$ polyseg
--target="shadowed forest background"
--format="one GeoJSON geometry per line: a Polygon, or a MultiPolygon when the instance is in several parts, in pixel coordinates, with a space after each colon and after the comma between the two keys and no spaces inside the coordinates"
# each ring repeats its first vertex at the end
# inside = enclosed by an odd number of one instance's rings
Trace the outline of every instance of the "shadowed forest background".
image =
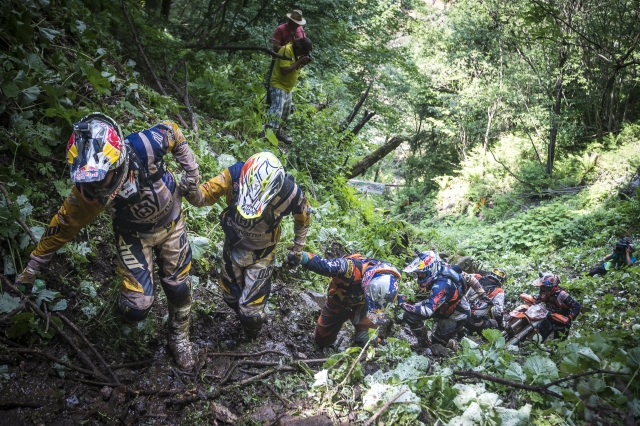
{"type": "MultiPolygon", "coordinates": [[[[382,408],[376,424],[593,425],[636,425],[640,423],[640,350],[639,271],[634,267],[591,278],[587,274],[622,236],[639,241],[640,198],[636,195],[640,162],[640,1],[555,0],[359,1],[322,0],[290,2],[266,0],[186,1],[0,0],[0,198],[2,275],[0,311],[0,424],[286,424],[287,418],[322,416],[332,424],[365,424],[382,408]],[[138,325],[124,322],[117,313],[116,253],[108,214],[103,214],[62,249],[42,276],[48,289],[32,299],[44,317],[8,288],[71,189],[65,151],[73,123],[94,110],[114,117],[126,135],[170,118],[183,129],[205,180],[259,151],[273,151],[308,196],[315,211],[305,250],[331,258],[357,252],[404,267],[416,247],[446,253],[451,261],[470,255],[484,268],[501,267],[507,271],[507,311],[519,304],[519,293],[536,293],[530,284],[539,271],[553,271],[583,308],[566,341],[529,342],[509,348],[496,330],[463,339],[461,352],[428,358],[410,346],[411,339],[402,324],[394,323],[390,336],[379,347],[348,348],[350,324],[334,349],[318,352],[310,338],[320,307],[311,297],[326,292],[326,278],[281,266],[294,231],[290,220],[284,220],[267,329],[252,345],[236,341],[236,329],[216,285],[224,236],[218,220],[222,205],[197,209],[184,203],[194,257],[194,303],[192,337],[200,361],[194,373],[177,373],[164,353],[166,310],[161,291],[150,316],[138,325]],[[293,92],[295,111],[286,126],[294,144],[281,146],[273,134],[258,138],[266,118],[266,82],[273,31],[293,8],[304,11],[306,35],[313,41],[313,61],[305,67],[293,92]],[[91,344],[112,368],[117,380],[86,370],[79,354],[91,344]],[[347,183],[351,178],[387,184],[383,195],[362,194],[347,183]],[[58,329],[73,337],[76,326],[75,349],[58,329]],[[244,356],[268,350],[261,358],[244,356]],[[403,391],[396,403],[382,406],[403,391]]],[[[417,296],[415,281],[406,276],[399,291],[411,298],[417,296]]]]}

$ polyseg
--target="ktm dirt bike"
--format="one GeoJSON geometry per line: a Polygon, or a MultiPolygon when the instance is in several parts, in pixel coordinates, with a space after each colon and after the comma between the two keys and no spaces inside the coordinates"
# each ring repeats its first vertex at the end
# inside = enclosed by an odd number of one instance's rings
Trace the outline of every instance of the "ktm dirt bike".
{"type": "Polygon", "coordinates": [[[502,335],[508,340],[504,346],[515,345],[524,340],[531,340],[537,334],[541,324],[549,318],[559,323],[565,324],[569,323],[569,318],[558,313],[552,313],[546,308],[544,303],[536,303],[533,297],[524,293],[519,296],[525,303],[512,310],[505,319],[505,328],[502,335]]]}

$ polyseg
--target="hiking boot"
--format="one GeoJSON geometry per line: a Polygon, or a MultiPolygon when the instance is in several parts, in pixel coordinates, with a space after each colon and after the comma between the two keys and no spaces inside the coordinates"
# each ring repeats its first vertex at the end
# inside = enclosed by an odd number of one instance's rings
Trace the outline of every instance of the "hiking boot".
{"type": "Polygon", "coordinates": [[[417,338],[418,346],[421,347],[427,347],[431,345],[430,332],[426,326],[422,326],[422,327],[415,329],[412,328],[410,329],[413,335],[417,338]]]}
{"type": "Polygon", "coordinates": [[[281,130],[279,130],[276,134],[277,139],[282,142],[288,145],[293,143],[292,139],[281,130]]]}
{"type": "Polygon", "coordinates": [[[260,326],[256,328],[251,328],[243,327],[245,341],[252,341],[258,338],[259,335],[261,330],[261,326],[260,326]]]}
{"type": "Polygon", "coordinates": [[[461,349],[461,347],[459,343],[454,339],[449,339],[448,344],[447,342],[446,348],[451,350],[454,352],[456,352],[461,349]]]}
{"type": "Polygon", "coordinates": [[[191,305],[191,300],[190,298],[180,306],[168,303],[169,312],[168,323],[168,346],[178,367],[183,370],[192,370],[194,363],[191,346],[189,340],[189,324],[191,305]]]}

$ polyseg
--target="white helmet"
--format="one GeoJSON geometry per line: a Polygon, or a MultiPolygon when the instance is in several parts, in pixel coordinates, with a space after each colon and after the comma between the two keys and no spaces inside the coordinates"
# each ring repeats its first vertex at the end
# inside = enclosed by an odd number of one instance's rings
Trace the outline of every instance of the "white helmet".
{"type": "Polygon", "coordinates": [[[262,152],[253,155],[247,160],[241,170],[239,184],[239,194],[237,206],[238,212],[246,219],[253,219],[261,216],[268,203],[278,194],[284,183],[285,175],[285,171],[281,163],[276,156],[269,152],[262,152]]]}

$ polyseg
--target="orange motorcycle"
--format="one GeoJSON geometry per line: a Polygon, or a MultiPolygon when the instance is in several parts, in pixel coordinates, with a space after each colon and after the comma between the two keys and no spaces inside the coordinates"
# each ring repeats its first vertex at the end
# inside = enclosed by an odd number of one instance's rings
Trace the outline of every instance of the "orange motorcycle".
{"type": "Polygon", "coordinates": [[[502,335],[508,340],[504,346],[515,345],[524,340],[532,340],[535,335],[538,334],[538,330],[541,324],[549,317],[555,321],[564,324],[569,324],[569,318],[558,313],[551,313],[546,307],[544,303],[536,303],[534,297],[524,293],[519,296],[525,303],[512,310],[505,318],[505,328],[502,335]]]}

